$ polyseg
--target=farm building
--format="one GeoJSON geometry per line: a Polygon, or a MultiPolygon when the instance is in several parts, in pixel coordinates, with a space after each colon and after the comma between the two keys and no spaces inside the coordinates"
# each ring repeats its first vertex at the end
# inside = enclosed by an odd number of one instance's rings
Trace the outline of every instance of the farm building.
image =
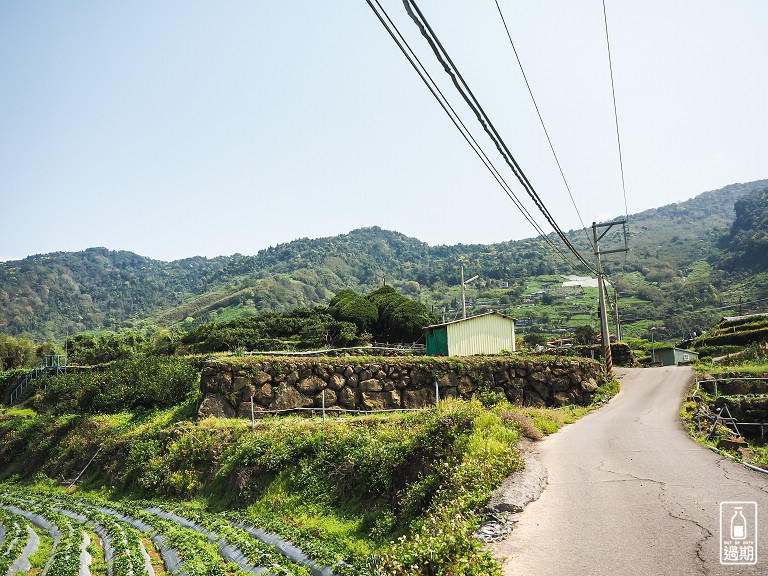
{"type": "Polygon", "coordinates": [[[690,350],[673,347],[666,347],[662,348],[657,348],[655,351],[656,361],[663,366],[671,366],[688,363],[694,359],[698,358],[698,353],[690,350]]]}
{"type": "Polygon", "coordinates": [[[465,356],[477,354],[495,354],[503,350],[515,351],[515,319],[497,312],[490,312],[465,319],[426,327],[426,353],[430,356],[442,355],[451,356],[465,356]]]}

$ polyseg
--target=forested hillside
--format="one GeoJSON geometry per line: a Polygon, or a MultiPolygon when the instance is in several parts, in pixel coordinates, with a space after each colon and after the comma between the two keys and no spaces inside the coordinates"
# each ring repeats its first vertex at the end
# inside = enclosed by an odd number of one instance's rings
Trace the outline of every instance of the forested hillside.
{"type": "Polygon", "coordinates": [[[739,199],[735,204],[735,219],[729,233],[720,239],[720,248],[724,251],[720,263],[724,269],[736,271],[752,270],[756,272],[763,272],[768,270],[768,184],[739,199]]]}
{"type": "MultiPolygon", "coordinates": [[[[563,274],[586,274],[585,270],[571,269],[538,238],[484,245],[431,246],[402,234],[372,227],[329,238],[302,239],[263,250],[254,256],[236,255],[211,259],[199,257],[165,263],[129,253],[93,248],[80,252],[39,255],[0,264],[0,333],[29,336],[39,341],[97,328],[165,326],[199,320],[216,321],[327,303],[344,287],[366,293],[385,283],[437,310],[456,310],[459,299],[459,266],[463,264],[469,275],[480,275],[469,291],[470,304],[476,310],[484,305],[507,311],[545,329],[593,322],[594,309],[587,309],[588,293],[580,311],[572,300],[583,293],[556,289],[563,274]],[[541,288],[550,295],[548,305],[559,304],[561,308],[522,307],[524,297],[541,288]]],[[[759,285],[744,286],[756,269],[765,269],[767,180],[706,192],[688,201],[630,215],[629,254],[608,256],[604,264],[613,284],[624,299],[622,313],[628,318],[669,317],[670,332],[680,332],[710,321],[713,313],[695,316],[696,309],[717,307],[742,292],[752,298],[762,293],[759,285]],[[730,274],[738,266],[752,266],[750,274],[730,274]],[[681,319],[680,312],[695,314],[681,319]]],[[[591,247],[584,231],[571,231],[570,236],[591,260],[591,247]]],[[[609,236],[604,241],[608,246],[621,239],[609,236]]]]}

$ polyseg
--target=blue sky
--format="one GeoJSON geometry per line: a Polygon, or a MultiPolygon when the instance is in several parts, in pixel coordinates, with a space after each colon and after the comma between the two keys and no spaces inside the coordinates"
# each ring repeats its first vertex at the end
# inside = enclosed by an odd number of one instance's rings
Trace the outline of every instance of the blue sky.
{"type": "MultiPolygon", "coordinates": [[[[253,254],[265,247],[303,237],[331,236],[375,224],[434,244],[487,243],[536,235],[464,142],[362,0],[182,2],[52,1],[4,0],[0,12],[0,260],[101,246],[168,260],[198,255],[253,254]]],[[[676,2],[607,0],[629,213],[687,199],[705,190],[768,177],[768,75],[766,71],[768,4],[761,0],[680,0],[676,2]]],[[[624,214],[601,1],[499,1],[584,223],[624,214]]],[[[581,226],[556,166],[492,0],[422,0],[418,3],[561,227],[566,230],[581,226]]],[[[381,1],[448,94],[451,89],[399,0],[381,1]]],[[[522,199],[523,193],[510,174],[509,180],[522,199]]]]}

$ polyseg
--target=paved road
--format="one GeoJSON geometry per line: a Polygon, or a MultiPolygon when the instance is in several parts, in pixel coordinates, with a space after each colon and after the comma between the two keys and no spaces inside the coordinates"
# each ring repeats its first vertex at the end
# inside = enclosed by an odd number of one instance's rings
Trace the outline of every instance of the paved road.
{"type": "Polygon", "coordinates": [[[678,417],[681,401],[694,374],[689,368],[673,368],[621,370],[622,391],[608,405],[539,443],[540,459],[549,472],[549,485],[540,498],[526,507],[511,535],[496,547],[497,554],[506,558],[503,565],[505,576],[576,576],[749,575],[768,574],[768,476],[726,460],[689,439],[678,417]],[[758,564],[753,566],[724,566],[720,564],[720,503],[724,501],[754,501],[758,503],[758,564]]]}

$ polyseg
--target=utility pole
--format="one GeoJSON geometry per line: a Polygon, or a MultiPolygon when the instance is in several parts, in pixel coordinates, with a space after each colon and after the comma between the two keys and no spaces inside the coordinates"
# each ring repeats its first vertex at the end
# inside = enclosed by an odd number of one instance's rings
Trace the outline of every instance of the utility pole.
{"type": "Polygon", "coordinates": [[[462,264],[461,269],[461,285],[462,307],[462,318],[465,319],[467,318],[466,307],[466,285],[477,279],[480,276],[476,275],[469,279],[465,281],[464,276],[464,268],[462,264]]]}
{"type": "Polygon", "coordinates": [[[611,376],[613,366],[612,359],[605,293],[604,278],[602,267],[601,255],[604,254],[629,251],[626,242],[626,219],[600,224],[593,222],[592,226],[594,242],[594,247],[597,264],[597,275],[599,295],[599,306],[603,352],[606,365],[606,370],[611,376]],[[625,244],[624,248],[608,250],[601,252],[599,242],[608,232],[612,227],[620,224],[624,227],[624,240],[625,244]],[[598,236],[598,228],[605,228],[604,232],[598,236]]]}

